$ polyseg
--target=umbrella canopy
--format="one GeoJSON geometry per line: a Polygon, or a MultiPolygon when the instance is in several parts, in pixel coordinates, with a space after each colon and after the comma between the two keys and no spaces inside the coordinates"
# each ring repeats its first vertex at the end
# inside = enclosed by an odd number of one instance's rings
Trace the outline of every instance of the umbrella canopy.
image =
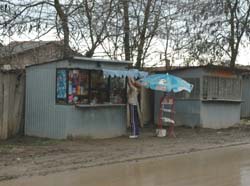
{"type": "Polygon", "coordinates": [[[139,78],[143,78],[147,76],[148,74],[147,72],[136,70],[138,69],[122,70],[115,70],[107,69],[103,69],[103,75],[107,77],[109,76],[112,77],[128,77],[139,78]]]}
{"type": "Polygon", "coordinates": [[[141,84],[147,88],[149,88],[153,90],[157,90],[167,92],[171,92],[171,91],[175,92],[179,92],[184,90],[190,93],[192,91],[193,85],[182,79],[176,76],[171,75],[167,73],[168,74],[155,74],[147,76],[146,78],[140,79],[141,84]]]}

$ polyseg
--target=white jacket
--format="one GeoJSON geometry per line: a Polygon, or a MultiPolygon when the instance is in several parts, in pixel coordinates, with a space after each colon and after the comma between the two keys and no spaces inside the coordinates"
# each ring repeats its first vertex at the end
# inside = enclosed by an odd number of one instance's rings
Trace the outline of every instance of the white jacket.
{"type": "Polygon", "coordinates": [[[137,88],[136,88],[132,86],[130,87],[128,87],[128,95],[127,93],[128,97],[128,103],[132,105],[137,105],[138,101],[137,98],[138,100],[138,92],[137,88]]]}

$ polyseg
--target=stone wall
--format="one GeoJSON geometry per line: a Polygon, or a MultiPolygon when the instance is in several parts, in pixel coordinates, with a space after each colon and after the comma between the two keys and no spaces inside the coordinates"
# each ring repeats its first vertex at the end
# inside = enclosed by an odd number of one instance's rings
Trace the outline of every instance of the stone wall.
{"type": "Polygon", "coordinates": [[[50,44],[43,45],[37,48],[31,49],[8,57],[0,58],[0,64],[10,64],[12,68],[24,69],[27,65],[43,63],[49,61],[60,59],[63,57],[62,50],[61,46],[55,43],[48,43],[50,44]]]}

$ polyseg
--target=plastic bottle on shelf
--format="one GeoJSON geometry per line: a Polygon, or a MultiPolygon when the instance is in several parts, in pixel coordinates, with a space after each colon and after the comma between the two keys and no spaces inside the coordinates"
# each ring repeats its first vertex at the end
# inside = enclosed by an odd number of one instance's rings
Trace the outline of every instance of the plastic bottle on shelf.
{"type": "Polygon", "coordinates": [[[80,92],[80,85],[77,85],[76,88],[76,94],[78,95],[82,94],[80,92]]]}
{"type": "Polygon", "coordinates": [[[82,86],[80,86],[80,94],[83,95],[84,95],[84,87],[82,86]]]}
{"type": "Polygon", "coordinates": [[[68,94],[71,95],[72,93],[72,83],[73,82],[69,81],[68,88],[68,94]]]}

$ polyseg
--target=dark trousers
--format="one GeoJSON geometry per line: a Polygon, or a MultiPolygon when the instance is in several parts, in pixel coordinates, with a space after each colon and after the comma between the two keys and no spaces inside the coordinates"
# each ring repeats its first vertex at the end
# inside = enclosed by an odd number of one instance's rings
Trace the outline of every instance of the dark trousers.
{"type": "Polygon", "coordinates": [[[139,123],[138,110],[136,105],[133,105],[129,104],[130,116],[131,132],[132,135],[139,135],[139,123]]]}

